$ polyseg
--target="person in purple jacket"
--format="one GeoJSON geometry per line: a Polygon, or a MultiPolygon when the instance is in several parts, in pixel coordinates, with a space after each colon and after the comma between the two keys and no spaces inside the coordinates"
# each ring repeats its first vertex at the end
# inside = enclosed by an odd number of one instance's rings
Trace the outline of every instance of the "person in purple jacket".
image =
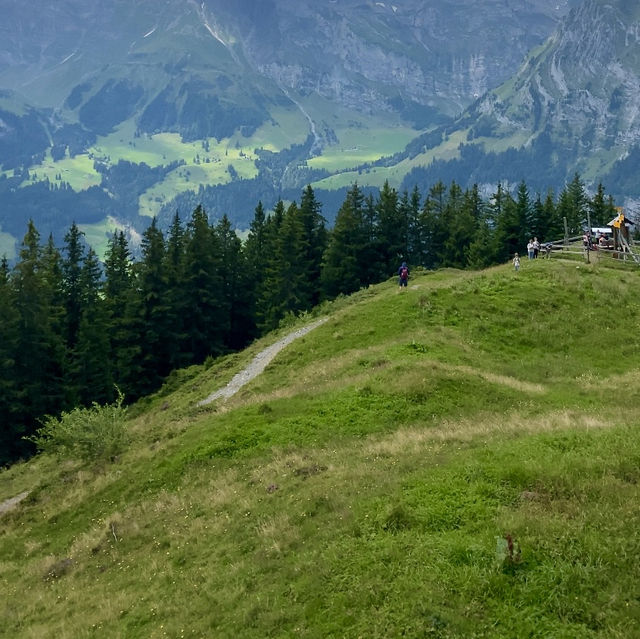
{"type": "Polygon", "coordinates": [[[400,289],[407,287],[409,276],[409,270],[406,262],[402,262],[402,265],[398,268],[399,285],[400,289]]]}

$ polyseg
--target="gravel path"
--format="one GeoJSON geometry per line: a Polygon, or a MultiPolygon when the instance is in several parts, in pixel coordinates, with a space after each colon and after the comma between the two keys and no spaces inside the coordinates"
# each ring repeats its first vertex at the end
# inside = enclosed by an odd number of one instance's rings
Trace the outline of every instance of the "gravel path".
{"type": "Polygon", "coordinates": [[[205,399],[198,402],[197,406],[205,406],[220,398],[226,399],[238,392],[241,388],[260,374],[279,352],[296,339],[308,333],[323,323],[327,321],[327,318],[323,318],[307,326],[294,331],[262,351],[255,357],[245,369],[236,374],[226,386],[214,392],[205,399]]]}

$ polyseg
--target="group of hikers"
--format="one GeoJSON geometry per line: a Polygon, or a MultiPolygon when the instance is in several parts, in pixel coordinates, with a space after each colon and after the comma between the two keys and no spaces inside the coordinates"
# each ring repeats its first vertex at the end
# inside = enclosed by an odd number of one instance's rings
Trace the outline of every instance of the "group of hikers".
{"type": "MultiPolygon", "coordinates": [[[[537,259],[539,255],[541,246],[539,241],[537,237],[533,237],[535,238],[531,238],[527,244],[527,252],[529,260],[533,259],[537,259]]],[[[516,252],[512,261],[514,266],[515,271],[518,271],[520,267],[520,258],[518,253],[516,252]]]]}

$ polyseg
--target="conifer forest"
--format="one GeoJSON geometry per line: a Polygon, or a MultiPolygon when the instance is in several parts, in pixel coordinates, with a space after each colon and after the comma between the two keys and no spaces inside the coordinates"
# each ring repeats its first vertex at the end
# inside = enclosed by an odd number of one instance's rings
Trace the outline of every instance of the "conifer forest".
{"type": "Polygon", "coordinates": [[[531,194],[524,180],[512,191],[500,184],[491,196],[483,199],[477,187],[465,190],[458,185],[438,182],[424,194],[417,190],[399,192],[386,183],[376,196],[364,194],[357,184],[349,189],[330,230],[311,186],[303,190],[299,203],[279,201],[270,212],[258,203],[245,241],[240,239],[226,216],[212,223],[200,205],[184,220],[177,212],[165,233],[154,219],[144,232],[136,257],[125,232],[114,232],[102,263],[74,222],[58,247],[52,238],[42,238],[33,222],[28,223],[15,264],[3,259],[0,265],[0,466],[31,455],[35,449],[25,437],[33,435],[45,416],[54,416],[75,407],[114,401],[120,390],[129,403],[158,390],[171,372],[240,349],[259,336],[277,327],[286,316],[307,311],[319,303],[393,277],[403,260],[412,268],[434,269],[444,267],[477,269],[507,261],[517,251],[523,251],[529,237],[551,242],[564,236],[566,219],[569,235],[581,234],[588,219],[593,226],[605,224],[615,216],[614,204],[601,184],[591,198],[577,174],[561,193],[531,194]]]}

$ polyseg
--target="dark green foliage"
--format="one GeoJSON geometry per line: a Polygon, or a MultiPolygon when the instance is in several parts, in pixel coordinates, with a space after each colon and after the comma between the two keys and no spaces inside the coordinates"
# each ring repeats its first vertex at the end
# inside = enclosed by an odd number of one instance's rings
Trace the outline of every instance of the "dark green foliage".
{"type": "Polygon", "coordinates": [[[103,273],[95,253],[86,247],[78,227],[72,223],[60,252],[51,237],[43,248],[35,224],[30,221],[16,265],[11,269],[5,259],[0,266],[0,404],[2,464],[33,452],[23,436],[33,434],[39,419],[78,407],[114,401],[114,384],[121,388],[128,402],[157,391],[172,371],[243,347],[252,339],[279,326],[282,320],[310,309],[320,301],[356,291],[396,274],[400,261],[430,269],[441,267],[481,268],[510,259],[514,252],[523,252],[530,235],[546,241],[562,238],[565,218],[570,231],[581,230],[587,219],[598,225],[614,216],[613,200],[600,188],[590,201],[577,174],[555,203],[552,190],[532,202],[525,181],[520,182],[515,199],[501,184],[486,202],[475,187],[463,191],[459,184],[438,182],[429,189],[423,203],[418,188],[399,194],[386,183],[378,196],[365,195],[356,183],[347,191],[332,229],[328,231],[312,186],[305,187],[299,204],[279,201],[269,216],[258,202],[247,240],[243,244],[226,216],[212,226],[202,205],[195,208],[185,228],[176,212],[165,237],[155,218],[142,235],[141,260],[133,261],[125,232],[117,231],[109,241],[103,273]]]}
{"type": "MultiPolygon", "coordinates": [[[[34,158],[44,153],[49,146],[49,139],[43,121],[46,121],[43,115],[32,109],[24,115],[20,116],[0,108],[0,120],[3,124],[0,139],[0,165],[6,170],[23,165],[30,166],[33,162],[34,158]]],[[[20,219],[24,220],[24,216],[20,219]]]]}
{"type": "Polygon", "coordinates": [[[81,123],[89,130],[100,135],[106,135],[112,131],[114,127],[130,117],[135,112],[138,102],[145,95],[142,87],[134,85],[127,81],[121,81],[109,80],[81,107],[78,113],[81,123]]]}

